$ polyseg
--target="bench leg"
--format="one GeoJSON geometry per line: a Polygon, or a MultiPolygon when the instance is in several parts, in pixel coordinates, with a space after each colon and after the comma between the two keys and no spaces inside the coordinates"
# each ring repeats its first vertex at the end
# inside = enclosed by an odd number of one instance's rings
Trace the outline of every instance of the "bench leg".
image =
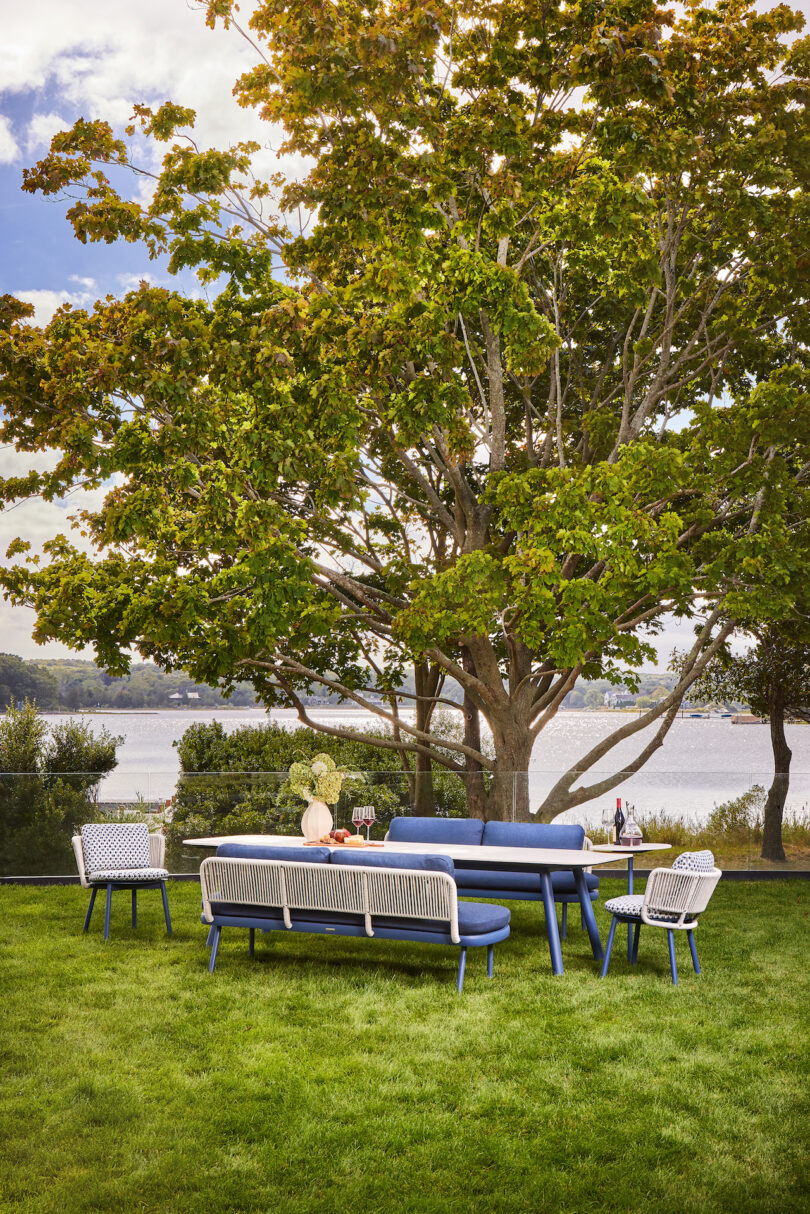
{"type": "Polygon", "coordinates": [[[691,929],[686,932],[692,957],[694,970],[697,975],[701,973],[697,955],[693,932],[691,929]]]}
{"type": "Polygon", "coordinates": [[[630,960],[631,964],[636,964],[637,960],[641,922],[639,921],[635,924],[632,942],[630,960]]]}
{"type": "Polygon", "coordinates": [[[494,958],[494,945],[489,945],[487,949],[487,974],[489,978],[493,978],[494,958]]]}
{"type": "Polygon", "coordinates": [[[603,957],[603,951],[600,937],[586,880],[585,873],[579,868],[573,871],[580,904],[581,912],[586,930],[588,934],[594,959],[600,961],[603,957]]]}
{"type": "Polygon", "coordinates": [[[600,976],[601,979],[607,975],[613,944],[618,921],[615,915],[612,919],[605,950],[604,960],[600,976]]]}
{"type": "Polygon", "coordinates": [[[250,927],[249,932],[249,955],[251,958],[254,957],[255,949],[255,929],[250,927]]]}
{"type": "Polygon", "coordinates": [[[674,933],[671,929],[667,929],[671,972],[673,984],[677,985],[678,983],[676,959],[675,954],[674,933]]]}
{"type": "Polygon", "coordinates": [[[112,884],[107,884],[106,889],[106,904],[105,913],[104,936],[106,942],[109,938],[110,922],[111,906],[112,884]]]}
{"type": "Polygon", "coordinates": [[[459,993],[462,992],[466,965],[466,948],[461,947],[457,981],[457,989],[459,993]]]}
{"type": "Polygon", "coordinates": [[[217,925],[212,925],[213,938],[210,958],[208,968],[209,973],[213,973],[215,967],[220,940],[221,934],[221,927],[217,925]]]}
{"type": "Polygon", "coordinates": [[[131,892],[132,914],[132,927],[137,928],[137,891],[133,888],[131,892]]]}
{"type": "Polygon", "coordinates": [[[561,939],[567,939],[567,920],[568,904],[565,902],[562,903],[561,924],[561,932],[560,930],[561,939]]]}
{"type": "Polygon", "coordinates": [[[88,908],[84,922],[83,929],[84,933],[88,931],[97,891],[97,887],[93,887],[91,891],[90,899],[88,908]]]}
{"type": "Polygon", "coordinates": [[[167,931],[167,934],[172,935],[172,927],[169,910],[166,888],[165,881],[161,881],[161,889],[164,913],[167,931]]]}

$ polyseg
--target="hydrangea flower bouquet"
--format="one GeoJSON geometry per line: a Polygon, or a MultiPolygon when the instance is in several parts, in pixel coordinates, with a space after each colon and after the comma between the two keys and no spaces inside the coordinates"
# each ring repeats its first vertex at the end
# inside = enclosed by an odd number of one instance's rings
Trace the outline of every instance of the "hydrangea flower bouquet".
{"type": "Polygon", "coordinates": [[[310,762],[295,762],[290,767],[288,784],[289,790],[307,802],[307,808],[302,817],[301,827],[306,841],[316,841],[332,829],[333,819],[328,806],[337,804],[346,773],[338,769],[334,761],[328,754],[318,753],[310,762]]]}

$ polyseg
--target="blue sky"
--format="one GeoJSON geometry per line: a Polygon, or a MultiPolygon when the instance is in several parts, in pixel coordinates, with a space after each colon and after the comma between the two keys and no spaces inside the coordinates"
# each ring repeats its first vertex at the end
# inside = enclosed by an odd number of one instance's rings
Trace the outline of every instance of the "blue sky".
{"type": "MultiPolygon", "coordinates": [[[[87,305],[109,293],[120,294],[143,277],[166,282],[165,266],[149,261],[145,252],[133,245],[80,245],[64,217],[66,201],[21,192],[22,170],[43,155],[53,134],[79,117],[107,119],[122,130],[136,102],[158,103],[168,98],[197,110],[196,138],[203,146],[225,146],[240,139],[257,139],[262,145],[258,170],[301,170],[295,162],[281,165],[274,152],[280,134],[237,106],[231,94],[235,78],[254,63],[255,53],[235,34],[206,28],[202,7],[191,0],[140,0],[135,4],[118,0],[29,0],[26,4],[4,5],[0,63],[0,292],[15,294],[35,304],[37,321],[46,321],[61,302],[87,305]]],[[[28,502],[0,516],[0,554],[15,535],[22,534],[36,546],[67,525],[67,516],[78,502],[65,503],[28,502]]],[[[31,637],[33,613],[0,601],[0,649],[27,657],[63,655],[69,652],[59,645],[36,646],[31,637]]],[[[14,452],[0,451],[0,476],[16,470],[14,452]]],[[[663,649],[686,642],[690,633],[674,628],[667,636],[663,649]]],[[[253,3],[242,2],[240,18],[245,23],[253,3]]],[[[810,0],[796,6],[810,14],[810,0]]]]}

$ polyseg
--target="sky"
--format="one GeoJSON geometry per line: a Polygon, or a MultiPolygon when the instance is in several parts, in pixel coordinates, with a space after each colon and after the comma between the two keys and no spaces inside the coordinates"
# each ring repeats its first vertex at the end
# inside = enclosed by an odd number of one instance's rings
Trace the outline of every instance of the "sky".
{"type": "MultiPolygon", "coordinates": [[[[225,146],[238,140],[255,139],[262,145],[259,168],[296,170],[299,166],[278,161],[275,151],[280,133],[259,120],[252,111],[239,109],[231,93],[235,79],[255,62],[255,54],[236,33],[206,27],[203,7],[191,0],[28,0],[23,4],[0,0],[0,233],[0,293],[11,293],[35,305],[37,322],[46,322],[62,301],[84,306],[107,294],[120,294],[143,279],[177,286],[160,262],[151,262],[137,245],[80,245],[65,218],[65,201],[21,192],[22,171],[45,153],[52,135],[79,118],[104,118],[121,127],[130,119],[134,103],[158,104],[169,99],[197,110],[196,138],[204,146],[225,146]]],[[[75,501],[48,504],[34,499],[0,515],[0,557],[14,537],[22,534],[36,547],[57,532],[66,530],[75,501]]],[[[69,651],[59,644],[38,645],[32,640],[33,612],[0,601],[0,650],[26,657],[66,657],[69,651]]],[[[665,656],[674,645],[684,646],[693,633],[672,623],[659,647],[665,656]]],[[[13,452],[0,450],[0,475],[8,476],[17,466],[13,452]]],[[[246,24],[252,4],[243,0],[239,19],[246,24]]],[[[810,0],[795,5],[810,17],[810,0]]],[[[199,289],[191,278],[183,284],[190,291],[199,289]]]]}

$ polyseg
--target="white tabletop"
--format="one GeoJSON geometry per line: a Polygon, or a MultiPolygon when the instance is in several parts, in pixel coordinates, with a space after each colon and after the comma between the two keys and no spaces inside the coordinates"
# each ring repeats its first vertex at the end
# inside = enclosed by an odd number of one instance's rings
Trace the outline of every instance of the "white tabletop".
{"type": "Polygon", "coordinates": [[[637,845],[594,844],[591,850],[598,851],[620,853],[624,855],[637,853],[671,849],[673,845],[668,843],[644,842],[637,845]]]}
{"type": "MultiPolygon", "coordinates": [[[[595,856],[593,850],[570,850],[546,848],[504,847],[439,843],[419,843],[387,841],[383,846],[365,849],[357,845],[336,845],[330,850],[355,850],[361,853],[366,850],[371,854],[383,851],[411,854],[442,854],[458,862],[483,863],[495,867],[516,869],[528,866],[540,868],[569,870],[614,862],[615,854],[595,856]]],[[[306,846],[303,837],[296,836],[255,835],[246,834],[183,840],[184,844],[190,846],[214,848],[227,843],[302,849],[306,846]]],[[[618,849],[622,854],[627,855],[640,849],[618,849]]]]}

